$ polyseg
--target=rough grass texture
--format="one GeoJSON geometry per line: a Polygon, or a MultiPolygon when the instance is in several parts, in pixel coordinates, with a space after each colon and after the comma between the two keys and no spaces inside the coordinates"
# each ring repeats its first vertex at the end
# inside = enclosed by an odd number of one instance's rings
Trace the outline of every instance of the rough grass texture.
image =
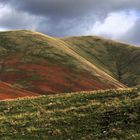
{"type": "Polygon", "coordinates": [[[32,99],[22,99],[11,101],[0,101],[0,139],[3,140],[60,140],[140,140],[140,89],[136,88],[134,89],[96,91],[64,94],[60,95],[54,95],[44,96],[32,99]]]}

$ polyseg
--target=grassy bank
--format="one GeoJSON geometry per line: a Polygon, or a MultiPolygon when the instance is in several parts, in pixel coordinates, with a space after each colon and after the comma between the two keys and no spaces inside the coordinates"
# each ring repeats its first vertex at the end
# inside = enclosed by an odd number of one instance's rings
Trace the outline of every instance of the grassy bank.
{"type": "Polygon", "coordinates": [[[113,90],[86,92],[65,94],[52,96],[42,96],[38,98],[30,99],[24,99],[9,101],[0,101],[0,139],[3,140],[15,139],[19,140],[26,139],[38,140],[42,139],[55,140],[81,140],[79,139],[88,140],[98,139],[101,140],[113,140],[136,139],[136,140],[140,139],[140,93],[138,89],[127,89],[123,90],[113,90]]]}

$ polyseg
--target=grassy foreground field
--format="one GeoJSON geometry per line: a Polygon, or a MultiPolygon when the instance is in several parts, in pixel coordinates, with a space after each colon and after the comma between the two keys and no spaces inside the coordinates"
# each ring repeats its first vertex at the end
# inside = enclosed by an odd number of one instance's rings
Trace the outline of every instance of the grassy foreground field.
{"type": "Polygon", "coordinates": [[[97,91],[89,92],[73,93],[57,95],[43,96],[36,98],[13,100],[15,101],[0,101],[0,140],[26,140],[24,139],[31,140],[89,140],[128,140],[126,139],[139,140],[140,138],[140,90],[135,88],[136,89],[113,90],[97,91]]]}

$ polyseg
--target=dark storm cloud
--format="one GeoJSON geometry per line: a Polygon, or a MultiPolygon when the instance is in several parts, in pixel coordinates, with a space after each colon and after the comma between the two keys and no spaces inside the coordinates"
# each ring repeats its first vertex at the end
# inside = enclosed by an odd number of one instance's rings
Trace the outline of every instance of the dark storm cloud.
{"type": "Polygon", "coordinates": [[[13,8],[31,13],[32,14],[44,16],[54,17],[65,18],[74,18],[78,16],[82,16],[87,15],[87,14],[92,12],[93,10],[95,13],[99,13],[103,14],[107,13],[107,12],[111,12],[115,10],[122,10],[131,8],[136,9],[140,9],[140,2],[137,0],[96,0],[20,0],[6,0],[2,2],[5,3],[12,5],[13,8]]]}
{"type": "MultiPolygon", "coordinates": [[[[134,10],[138,12],[140,11],[140,1],[136,0],[1,0],[0,3],[17,12],[17,14],[12,15],[9,12],[9,16],[0,18],[1,24],[0,22],[0,27],[4,27],[5,26],[9,29],[22,28],[26,28],[31,29],[33,26],[38,31],[49,34],[50,35],[56,36],[77,35],[81,35],[88,31],[92,25],[96,23],[96,21],[101,21],[101,22],[107,17],[109,13],[115,12],[124,11],[134,10]]],[[[130,38],[132,38],[138,34],[136,31],[138,30],[136,25],[136,27],[133,27],[131,36],[134,36],[130,38]]],[[[127,40],[126,37],[125,40],[127,40]]]]}

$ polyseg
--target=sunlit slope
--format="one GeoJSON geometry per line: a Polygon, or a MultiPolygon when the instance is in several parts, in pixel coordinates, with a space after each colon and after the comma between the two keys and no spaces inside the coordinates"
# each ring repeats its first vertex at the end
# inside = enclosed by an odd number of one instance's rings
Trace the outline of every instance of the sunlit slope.
{"type": "Polygon", "coordinates": [[[68,94],[44,96],[39,98],[0,102],[0,139],[20,140],[21,139],[31,139],[54,140],[69,140],[67,139],[76,140],[95,140],[93,139],[102,140],[140,140],[140,93],[138,89],[125,89],[123,90],[112,90],[92,92],[72,93],[68,94]]]}
{"type": "Polygon", "coordinates": [[[103,71],[98,68],[92,63],[87,60],[82,56],[76,52],[71,49],[69,45],[60,39],[51,37],[40,33],[23,30],[18,31],[0,32],[0,80],[4,81],[18,87],[37,92],[43,94],[61,92],[66,92],[86,90],[102,89],[111,88],[124,87],[124,85],[119,82],[103,71]]]}
{"type": "Polygon", "coordinates": [[[129,86],[134,86],[138,84],[140,84],[140,47],[136,47],[134,46],[121,43],[109,40],[104,39],[99,37],[91,36],[82,36],[80,37],[68,37],[63,39],[64,41],[68,43],[71,49],[88,60],[89,61],[109,74],[118,80],[125,84],[129,86]]]}

